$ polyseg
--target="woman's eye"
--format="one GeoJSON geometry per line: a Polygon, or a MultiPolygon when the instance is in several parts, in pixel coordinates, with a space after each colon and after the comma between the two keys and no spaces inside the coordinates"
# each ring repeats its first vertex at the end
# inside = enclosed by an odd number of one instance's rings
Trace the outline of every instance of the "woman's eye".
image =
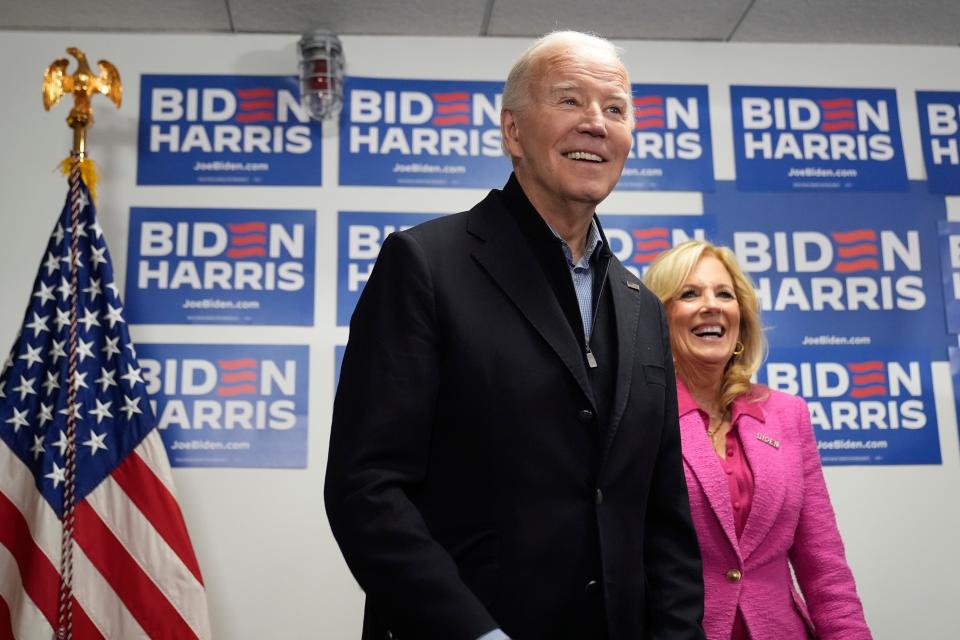
{"type": "Polygon", "coordinates": [[[682,300],[691,299],[696,297],[697,293],[693,290],[687,290],[680,293],[682,294],[678,297],[682,300]]]}

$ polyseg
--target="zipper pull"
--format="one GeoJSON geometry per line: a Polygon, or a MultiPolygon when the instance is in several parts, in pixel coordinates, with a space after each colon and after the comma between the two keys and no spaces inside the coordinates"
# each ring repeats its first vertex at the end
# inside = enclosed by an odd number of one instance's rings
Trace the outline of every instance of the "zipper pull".
{"type": "Polygon", "coordinates": [[[596,359],[593,353],[587,345],[586,350],[586,357],[589,368],[597,368],[598,364],[596,359]]]}

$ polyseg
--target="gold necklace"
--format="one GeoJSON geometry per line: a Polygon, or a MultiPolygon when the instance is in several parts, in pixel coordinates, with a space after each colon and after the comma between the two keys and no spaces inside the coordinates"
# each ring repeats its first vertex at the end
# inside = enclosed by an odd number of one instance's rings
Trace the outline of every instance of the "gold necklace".
{"type": "Polygon", "coordinates": [[[719,416],[711,416],[708,414],[712,424],[713,420],[718,420],[718,424],[714,429],[710,429],[708,425],[707,433],[711,440],[715,437],[723,425],[727,414],[726,410],[724,413],[719,416]]]}

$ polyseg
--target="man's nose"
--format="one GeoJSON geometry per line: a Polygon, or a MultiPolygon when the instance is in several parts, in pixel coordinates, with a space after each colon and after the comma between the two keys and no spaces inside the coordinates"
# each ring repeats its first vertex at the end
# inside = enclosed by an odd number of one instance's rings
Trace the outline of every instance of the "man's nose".
{"type": "Polygon", "coordinates": [[[596,102],[586,106],[583,112],[581,120],[578,127],[578,131],[595,136],[606,136],[606,121],[605,121],[602,107],[596,102]]]}

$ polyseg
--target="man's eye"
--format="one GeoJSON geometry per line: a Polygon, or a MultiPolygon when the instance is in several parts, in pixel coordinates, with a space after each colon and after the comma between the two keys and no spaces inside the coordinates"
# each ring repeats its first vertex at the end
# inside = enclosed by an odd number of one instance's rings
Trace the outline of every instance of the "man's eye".
{"type": "Polygon", "coordinates": [[[612,113],[618,114],[622,114],[623,113],[623,109],[621,107],[617,106],[612,106],[607,108],[612,113]]]}

